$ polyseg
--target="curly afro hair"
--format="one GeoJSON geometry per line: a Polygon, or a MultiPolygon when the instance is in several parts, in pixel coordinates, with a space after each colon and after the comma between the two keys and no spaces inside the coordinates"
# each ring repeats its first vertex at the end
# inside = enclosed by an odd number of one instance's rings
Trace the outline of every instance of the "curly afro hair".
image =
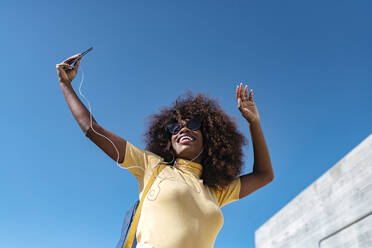
{"type": "Polygon", "coordinates": [[[148,130],[144,134],[145,137],[146,149],[162,157],[167,161],[171,161],[174,157],[174,152],[171,143],[171,134],[168,132],[167,125],[181,119],[194,118],[199,118],[202,122],[201,130],[203,137],[203,144],[204,148],[201,159],[201,163],[203,167],[201,178],[204,184],[212,188],[220,190],[226,186],[240,174],[243,163],[242,158],[242,146],[246,144],[246,139],[237,129],[236,123],[222,110],[217,101],[203,94],[199,94],[195,97],[190,91],[180,97],[169,107],[162,108],[159,114],[154,114],[149,117],[150,122],[148,130]]]}

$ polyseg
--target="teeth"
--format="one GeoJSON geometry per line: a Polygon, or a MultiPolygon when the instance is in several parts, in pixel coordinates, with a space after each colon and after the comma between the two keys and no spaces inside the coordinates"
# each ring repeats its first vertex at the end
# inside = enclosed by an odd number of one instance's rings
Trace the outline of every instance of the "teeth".
{"type": "Polygon", "coordinates": [[[192,138],[188,136],[183,136],[180,140],[181,142],[187,140],[192,140],[192,138]]]}

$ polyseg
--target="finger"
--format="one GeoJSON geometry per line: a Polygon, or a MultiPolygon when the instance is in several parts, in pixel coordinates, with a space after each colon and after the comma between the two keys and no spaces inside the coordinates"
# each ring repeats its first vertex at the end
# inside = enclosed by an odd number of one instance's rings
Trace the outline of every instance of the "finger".
{"type": "Polygon", "coordinates": [[[64,71],[68,69],[72,69],[73,67],[71,65],[64,63],[60,63],[62,64],[58,64],[57,63],[56,68],[59,72],[60,70],[64,71]]]}
{"type": "Polygon", "coordinates": [[[249,101],[253,101],[253,89],[251,89],[250,92],[249,97],[249,101]]]}
{"type": "Polygon", "coordinates": [[[241,98],[238,98],[238,107],[240,110],[241,106],[241,98]]]}
{"type": "Polygon", "coordinates": [[[74,70],[76,70],[77,71],[79,67],[80,63],[82,59],[83,58],[79,58],[75,64],[74,66],[74,70]]]}
{"type": "Polygon", "coordinates": [[[238,101],[239,95],[239,87],[237,84],[236,91],[236,98],[238,101]]]}
{"type": "Polygon", "coordinates": [[[71,69],[75,68],[71,65],[67,63],[63,63],[61,64],[62,68],[67,69],[71,69]]]}
{"type": "Polygon", "coordinates": [[[67,75],[64,69],[63,70],[63,65],[59,64],[56,65],[57,73],[57,74],[60,80],[64,78],[67,78],[67,75]]]}
{"type": "Polygon", "coordinates": [[[248,94],[247,96],[248,90],[248,86],[246,85],[244,89],[244,97],[247,98],[248,98],[248,94]]]}
{"type": "Polygon", "coordinates": [[[69,64],[75,59],[81,55],[79,54],[77,54],[68,58],[64,61],[61,63],[65,63],[69,64]]]}
{"type": "Polygon", "coordinates": [[[243,85],[241,82],[240,87],[240,92],[239,90],[240,95],[240,97],[242,100],[244,96],[243,93],[243,85]]]}

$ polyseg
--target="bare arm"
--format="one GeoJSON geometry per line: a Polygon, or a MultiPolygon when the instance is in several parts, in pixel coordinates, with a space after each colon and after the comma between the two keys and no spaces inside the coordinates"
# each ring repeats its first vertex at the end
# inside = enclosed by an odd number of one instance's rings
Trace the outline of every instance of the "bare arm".
{"type": "Polygon", "coordinates": [[[239,198],[243,198],[251,193],[264,186],[273,180],[274,176],[270,157],[268,149],[261,127],[260,122],[250,124],[250,131],[252,139],[254,157],[253,172],[240,177],[241,181],[241,189],[240,193],[239,198]]]}
{"type": "Polygon", "coordinates": [[[253,100],[253,91],[251,90],[248,98],[248,89],[246,85],[243,91],[243,85],[241,84],[236,91],[236,97],[238,102],[238,106],[243,116],[249,123],[253,146],[254,155],[254,159],[253,172],[240,177],[241,184],[241,188],[239,197],[240,199],[246,196],[269,183],[274,179],[274,175],[273,171],[269,152],[261,127],[260,122],[260,118],[255,104],[253,100]]]}
{"type": "Polygon", "coordinates": [[[79,55],[76,55],[69,58],[56,66],[60,84],[63,93],[67,103],[75,119],[85,135],[114,160],[120,163],[124,161],[125,152],[126,146],[126,141],[122,138],[100,126],[92,115],[92,121],[90,118],[90,113],[88,110],[80,100],[71,86],[71,82],[76,74],[81,60],[79,60],[74,67],[68,64],[71,61],[79,55]],[[100,135],[103,135],[110,139],[114,144],[113,144],[107,139],[100,135]],[[115,149],[115,145],[118,150],[115,149]]]}

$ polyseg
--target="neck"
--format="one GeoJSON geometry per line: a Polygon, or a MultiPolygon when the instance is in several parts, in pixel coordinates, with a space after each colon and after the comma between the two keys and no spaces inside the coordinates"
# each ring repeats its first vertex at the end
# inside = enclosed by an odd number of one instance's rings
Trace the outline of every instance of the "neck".
{"type": "Polygon", "coordinates": [[[190,160],[192,162],[199,163],[200,165],[201,161],[201,155],[203,152],[204,148],[202,148],[200,152],[195,157],[191,159],[187,158],[183,158],[183,159],[190,160]]]}

